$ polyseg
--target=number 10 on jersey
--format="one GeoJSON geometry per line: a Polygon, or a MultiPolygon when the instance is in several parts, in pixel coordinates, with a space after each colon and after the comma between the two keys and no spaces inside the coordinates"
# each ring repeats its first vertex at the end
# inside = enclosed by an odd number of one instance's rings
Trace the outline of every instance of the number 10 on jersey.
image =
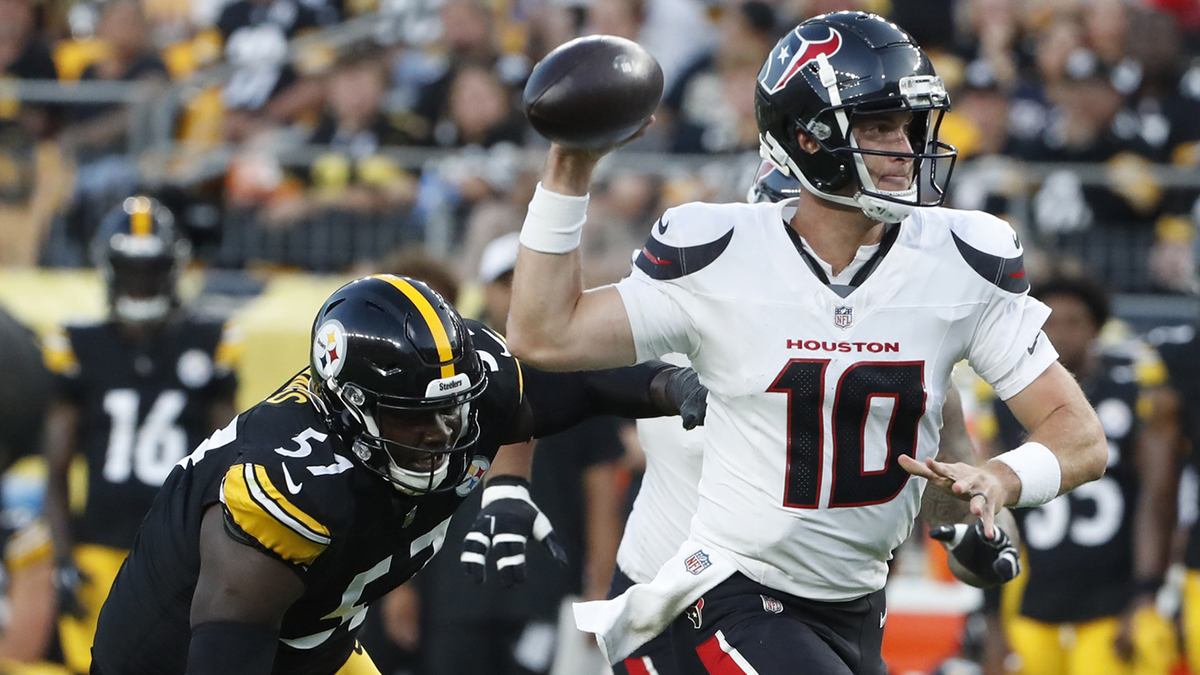
{"type": "Polygon", "coordinates": [[[827,372],[831,361],[827,359],[792,359],[780,372],[767,391],[787,395],[787,460],[784,505],[793,508],[818,508],[822,491],[826,428],[830,429],[832,463],[829,508],[872,505],[887,502],[897,497],[910,476],[896,461],[900,453],[916,457],[918,428],[925,411],[926,395],[923,384],[924,362],[861,362],[852,365],[843,372],[833,392],[831,408],[826,412],[825,389],[827,372]],[[880,428],[887,447],[883,468],[876,470],[868,469],[864,460],[868,429],[880,428]],[[876,398],[892,399],[890,415],[872,414],[872,401],[876,398]]]}

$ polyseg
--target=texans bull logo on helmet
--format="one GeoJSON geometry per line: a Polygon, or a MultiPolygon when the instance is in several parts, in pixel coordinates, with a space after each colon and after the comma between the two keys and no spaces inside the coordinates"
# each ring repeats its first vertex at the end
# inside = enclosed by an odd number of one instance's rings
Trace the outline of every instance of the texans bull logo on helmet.
{"type": "Polygon", "coordinates": [[[832,28],[828,28],[829,35],[823,39],[813,40],[800,33],[800,27],[793,32],[802,40],[799,50],[792,54],[791,47],[786,40],[781,40],[769,58],[765,63],[759,77],[759,82],[768,94],[773,94],[783,89],[794,76],[807,64],[815,60],[822,54],[831,57],[839,51],[842,45],[841,33],[832,28]]]}

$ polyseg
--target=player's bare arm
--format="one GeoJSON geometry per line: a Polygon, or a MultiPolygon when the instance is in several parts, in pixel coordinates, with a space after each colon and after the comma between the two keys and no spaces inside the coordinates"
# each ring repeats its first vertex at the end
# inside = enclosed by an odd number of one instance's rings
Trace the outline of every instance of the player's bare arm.
{"type": "Polygon", "coordinates": [[[1176,504],[1183,444],[1179,395],[1167,386],[1153,386],[1146,389],[1142,400],[1146,406],[1142,429],[1138,438],[1136,465],[1140,484],[1133,531],[1134,543],[1133,547],[1136,603],[1153,604],[1171,560],[1171,541],[1176,519],[1176,504]]]}
{"type": "MultiPolygon", "coordinates": [[[[1019,422],[1030,432],[1028,441],[1047,448],[1059,466],[1058,495],[1102,476],[1107,462],[1107,442],[1098,418],[1077,383],[1064,367],[1056,362],[1029,385],[1006,402],[1019,422]]],[[[943,463],[930,458],[924,464],[901,455],[900,463],[908,472],[927,478],[932,485],[968,502],[972,513],[983,518],[986,535],[992,537],[995,514],[1003,507],[1018,505],[1022,495],[1023,481],[1011,467],[1000,459],[992,459],[980,468],[966,463],[943,463]]]]}
{"type": "MultiPolygon", "coordinates": [[[[636,359],[633,336],[624,306],[616,290],[610,286],[585,292],[583,288],[581,255],[577,247],[561,253],[542,252],[531,248],[524,234],[514,274],[512,303],[507,329],[508,344],[514,353],[531,364],[546,369],[600,368],[631,364],[636,359]]],[[[559,220],[582,219],[593,170],[602,153],[595,151],[572,150],[552,144],[547,160],[539,193],[531,203],[527,223],[540,218],[559,220]]],[[[569,226],[571,222],[554,222],[558,226],[569,226]]],[[[547,250],[555,247],[533,244],[547,250]]]]}
{"type": "Polygon", "coordinates": [[[231,538],[225,530],[221,505],[214,505],[205,513],[200,536],[201,565],[191,609],[192,635],[187,672],[191,674],[253,675],[270,673],[273,665],[281,622],[287,609],[304,594],[304,585],[299,576],[287,565],[231,538]]]}

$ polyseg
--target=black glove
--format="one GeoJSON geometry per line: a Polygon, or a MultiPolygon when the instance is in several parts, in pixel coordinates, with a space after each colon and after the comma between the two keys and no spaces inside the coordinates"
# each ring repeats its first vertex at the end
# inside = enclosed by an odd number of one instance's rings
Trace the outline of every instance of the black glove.
{"type": "Polygon", "coordinates": [[[690,368],[676,368],[668,377],[665,387],[666,394],[670,401],[678,407],[684,428],[689,430],[704,424],[706,414],[708,390],[700,384],[697,373],[690,368]]]}
{"type": "Polygon", "coordinates": [[[504,587],[510,587],[526,579],[525,553],[530,535],[545,546],[553,557],[562,565],[567,564],[567,556],[556,536],[549,520],[529,497],[527,480],[512,476],[500,476],[488,482],[482,495],[482,507],[465,538],[460,559],[464,572],[472,577],[476,583],[482,583],[486,577],[489,553],[504,587]]]}
{"type": "Polygon", "coordinates": [[[985,536],[981,518],[972,525],[963,524],[945,525],[934,528],[930,531],[930,536],[944,543],[960,564],[987,584],[998,585],[1010,581],[1020,573],[1020,564],[1019,553],[1006,532],[1000,526],[994,526],[995,537],[989,540],[985,536]]]}
{"type": "Polygon", "coordinates": [[[87,616],[87,611],[79,597],[79,591],[88,579],[75,565],[72,561],[61,561],[56,567],[54,574],[54,580],[58,613],[80,618],[87,616]]]}

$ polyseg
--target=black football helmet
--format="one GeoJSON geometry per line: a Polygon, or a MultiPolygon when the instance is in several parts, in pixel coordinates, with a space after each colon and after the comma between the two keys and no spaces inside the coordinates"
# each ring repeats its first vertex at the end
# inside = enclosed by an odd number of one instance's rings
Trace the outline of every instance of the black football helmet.
{"type": "Polygon", "coordinates": [[[802,22],[777,43],[759,73],[756,89],[756,115],[760,137],[760,154],[786,175],[797,177],[808,191],[831,202],[859,207],[868,217],[888,223],[904,219],[914,207],[941,205],[958,151],[937,139],[941,118],[950,107],[949,95],[926,55],[910,36],[894,24],[874,14],[846,11],[822,15],[802,22]],[[908,132],[911,153],[860,149],[851,132],[856,116],[912,111],[913,117],[908,132]],[[907,190],[886,191],[875,186],[862,159],[865,154],[912,158],[914,182],[907,190]],[[800,146],[796,133],[801,130],[819,143],[819,149],[810,155],[800,146]]]}
{"type": "Polygon", "coordinates": [[[155,200],[144,196],[131,196],[101,220],[92,244],[92,256],[106,283],[111,319],[129,325],[142,326],[164,321],[180,304],[177,289],[178,277],[190,258],[190,243],[179,234],[172,213],[155,200]]]}
{"type": "Polygon", "coordinates": [[[747,203],[779,202],[786,199],[800,197],[803,189],[799,180],[782,172],[770,162],[762,161],[757,171],[754,181],[747,195],[747,203]]]}
{"type": "Polygon", "coordinates": [[[350,282],[331,295],[317,313],[312,330],[311,372],[318,403],[324,410],[332,428],[351,448],[358,460],[405,494],[418,495],[454,489],[465,475],[471,461],[470,452],[480,436],[476,413],[470,405],[486,388],[486,370],[458,311],[422,282],[394,275],[375,275],[350,282]],[[453,433],[431,445],[415,436],[402,440],[387,437],[436,419],[453,433]]]}

